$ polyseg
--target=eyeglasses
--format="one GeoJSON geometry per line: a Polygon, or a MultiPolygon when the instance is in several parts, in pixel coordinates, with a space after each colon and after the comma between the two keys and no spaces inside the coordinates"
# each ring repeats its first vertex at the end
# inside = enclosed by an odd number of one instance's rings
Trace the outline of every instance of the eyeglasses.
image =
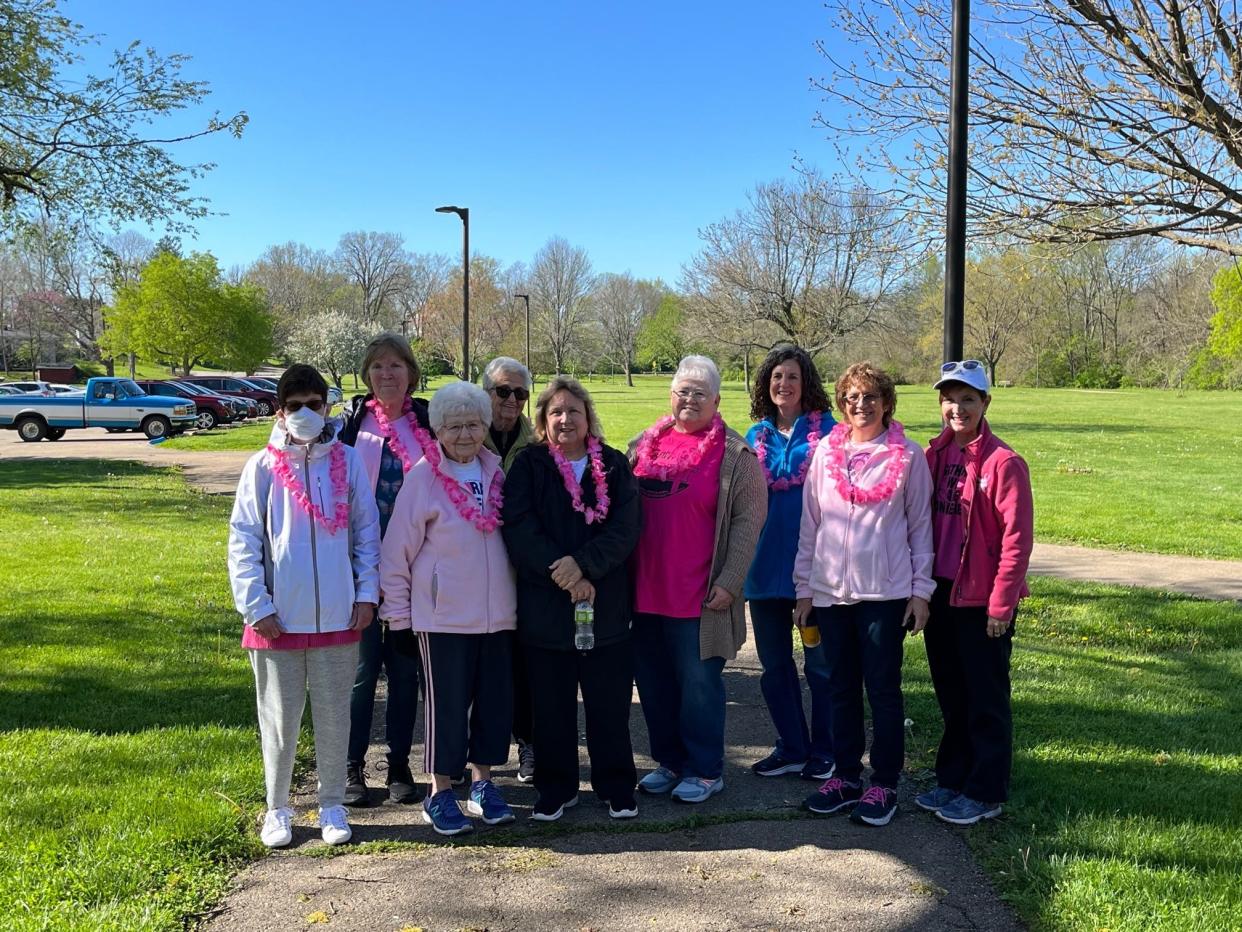
{"type": "Polygon", "coordinates": [[[845,401],[847,405],[857,407],[867,407],[872,406],[880,400],[878,394],[872,393],[865,393],[861,394],[853,393],[845,396],[845,401]]]}
{"type": "Polygon", "coordinates": [[[680,389],[673,392],[677,397],[684,401],[690,401],[701,402],[707,399],[707,394],[699,390],[685,389],[680,389]]]}
{"type": "Polygon", "coordinates": [[[945,362],[941,368],[941,373],[949,373],[958,370],[972,371],[983,367],[983,363],[977,360],[969,359],[970,360],[945,362]]]}
{"type": "Polygon", "coordinates": [[[306,407],[315,412],[321,412],[326,402],[322,399],[314,399],[306,402],[294,400],[286,401],[283,407],[284,413],[294,413],[306,407]]]}
{"type": "Polygon", "coordinates": [[[448,434],[455,435],[460,435],[467,432],[474,433],[480,433],[485,429],[483,424],[478,421],[473,421],[465,424],[443,425],[437,433],[444,435],[448,434]]]}
{"type": "Polygon", "coordinates": [[[501,400],[507,400],[512,396],[516,397],[519,402],[526,402],[530,396],[530,392],[526,389],[521,387],[513,388],[501,385],[502,386],[494,386],[489,390],[496,394],[501,400]]]}

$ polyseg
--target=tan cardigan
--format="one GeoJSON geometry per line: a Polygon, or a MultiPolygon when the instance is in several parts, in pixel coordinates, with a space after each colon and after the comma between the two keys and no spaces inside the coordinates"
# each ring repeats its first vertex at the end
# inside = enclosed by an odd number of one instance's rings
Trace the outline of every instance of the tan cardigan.
{"type": "MultiPolygon", "coordinates": [[[[742,595],[743,585],[754,555],[767,513],[767,488],[757,457],[741,436],[731,429],[726,428],[725,449],[721,466],[716,516],[715,537],[709,587],[719,585],[735,597],[728,610],[703,610],[700,617],[700,659],[717,657],[732,660],[746,640],[745,603],[742,595]]],[[[636,437],[628,449],[629,461],[634,464],[637,442],[636,437]]]]}

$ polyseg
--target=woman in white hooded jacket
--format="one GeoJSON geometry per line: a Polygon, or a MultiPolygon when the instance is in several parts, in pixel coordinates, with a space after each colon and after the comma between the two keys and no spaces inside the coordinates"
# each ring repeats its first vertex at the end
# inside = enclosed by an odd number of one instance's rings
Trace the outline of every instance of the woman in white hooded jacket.
{"type": "Polygon", "coordinates": [[[277,387],[278,415],[268,446],[249,460],[241,475],[230,522],[229,571],[236,607],[246,621],[241,645],[248,649],[255,676],[268,805],[261,838],[270,848],[290,844],[292,816],[288,801],[294,754],[307,691],[312,703],[322,836],[331,845],[348,841],[352,834],[343,807],[349,722],[349,702],[362,630],[371,623],[378,602],[379,518],[369,480],[355,451],[336,440],[334,425],[325,423],[327,384],[311,366],[295,365],[286,370],[277,387]]]}

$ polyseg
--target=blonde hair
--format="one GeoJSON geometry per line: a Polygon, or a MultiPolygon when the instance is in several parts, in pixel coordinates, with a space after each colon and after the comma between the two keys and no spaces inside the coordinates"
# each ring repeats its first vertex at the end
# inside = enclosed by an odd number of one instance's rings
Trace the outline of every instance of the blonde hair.
{"type": "Polygon", "coordinates": [[[559,374],[551,380],[540,394],[536,402],[534,429],[536,439],[542,443],[547,443],[547,408],[556,392],[566,391],[583,403],[586,413],[588,425],[588,434],[602,441],[604,436],[592,399],[589,393],[576,378],[559,374]]]}

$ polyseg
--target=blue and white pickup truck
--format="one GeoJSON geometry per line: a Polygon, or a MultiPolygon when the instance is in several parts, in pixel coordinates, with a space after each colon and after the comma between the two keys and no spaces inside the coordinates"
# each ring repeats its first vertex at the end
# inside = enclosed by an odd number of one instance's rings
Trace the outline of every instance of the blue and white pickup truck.
{"type": "Polygon", "coordinates": [[[95,427],[116,431],[141,430],[148,438],[155,439],[184,431],[196,424],[196,407],[193,402],[173,397],[147,395],[135,382],[127,378],[98,377],[89,379],[83,394],[51,396],[31,395],[0,395],[0,428],[17,430],[22,441],[35,442],[44,439],[59,440],[68,429],[95,427]]]}

